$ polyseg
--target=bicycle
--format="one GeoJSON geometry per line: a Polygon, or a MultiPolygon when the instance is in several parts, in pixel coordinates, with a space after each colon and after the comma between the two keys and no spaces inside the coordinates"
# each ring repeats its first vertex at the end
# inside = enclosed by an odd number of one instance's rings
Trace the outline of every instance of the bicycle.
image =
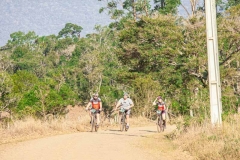
{"type": "Polygon", "coordinates": [[[105,122],[107,118],[108,122],[110,122],[112,125],[112,121],[114,120],[112,117],[112,113],[116,112],[114,111],[116,110],[113,110],[108,113],[106,113],[103,119],[103,122],[105,122]]]}
{"type": "Polygon", "coordinates": [[[95,109],[90,109],[92,115],[91,118],[91,131],[92,133],[95,128],[95,132],[97,132],[99,127],[98,128],[97,121],[97,113],[99,113],[99,111],[95,109]]]}
{"type": "Polygon", "coordinates": [[[156,126],[157,124],[157,129],[158,133],[163,132],[165,127],[165,125],[163,123],[162,115],[162,111],[159,111],[158,109],[157,114],[157,121],[156,126]]]}
{"type": "Polygon", "coordinates": [[[120,130],[121,131],[123,132],[125,128],[125,132],[126,131],[129,129],[125,126],[127,126],[126,119],[126,111],[128,111],[123,108],[121,108],[120,111],[122,113],[121,117],[121,121],[120,130]]]}

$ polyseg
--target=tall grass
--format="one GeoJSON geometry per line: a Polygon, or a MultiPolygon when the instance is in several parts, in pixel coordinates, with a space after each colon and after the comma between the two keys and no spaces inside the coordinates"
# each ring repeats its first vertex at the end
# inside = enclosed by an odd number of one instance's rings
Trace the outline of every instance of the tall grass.
{"type": "Polygon", "coordinates": [[[187,128],[183,126],[179,125],[178,130],[174,132],[175,138],[173,142],[182,148],[182,150],[187,151],[193,156],[197,159],[206,160],[230,160],[228,159],[235,160],[240,160],[240,115],[233,115],[226,118],[221,127],[212,126],[209,121],[199,124],[192,122],[190,124],[187,128]]]}

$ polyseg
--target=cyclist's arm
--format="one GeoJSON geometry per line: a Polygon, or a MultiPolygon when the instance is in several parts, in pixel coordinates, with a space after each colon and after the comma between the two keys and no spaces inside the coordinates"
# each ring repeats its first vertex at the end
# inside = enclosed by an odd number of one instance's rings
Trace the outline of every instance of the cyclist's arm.
{"type": "Polygon", "coordinates": [[[130,99],[130,103],[129,103],[130,105],[129,109],[131,109],[134,105],[133,101],[130,99]]]}
{"type": "Polygon", "coordinates": [[[164,103],[164,110],[166,110],[166,105],[164,103]]]}
{"type": "Polygon", "coordinates": [[[116,104],[115,110],[119,109],[117,108],[120,107],[121,104],[118,100],[117,106],[116,104]]]}
{"type": "Polygon", "coordinates": [[[130,106],[130,110],[134,105],[133,102],[130,106]]]}
{"type": "Polygon", "coordinates": [[[88,110],[90,105],[91,105],[91,103],[90,101],[87,105],[86,110],[88,110]]]}
{"type": "Polygon", "coordinates": [[[100,110],[102,110],[102,102],[100,102],[100,110]]]}
{"type": "Polygon", "coordinates": [[[152,105],[156,106],[154,105],[158,104],[156,102],[157,98],[156,98],[153,103],[152,105]]]}

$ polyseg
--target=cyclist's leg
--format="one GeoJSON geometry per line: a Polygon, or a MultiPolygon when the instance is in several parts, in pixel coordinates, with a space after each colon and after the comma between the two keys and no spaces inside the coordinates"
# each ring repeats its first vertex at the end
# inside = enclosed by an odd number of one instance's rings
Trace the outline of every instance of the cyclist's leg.
{"type": "Polygon", "coordinates": [[[162,112],[162,118],[165,122],[166,117],[165,112],[162,112]]]}
{"type": "Polygon", "coordinates": [[[162,113],[163,125],[166,126],[166,115],[164,110],[162,113]]]}
{"type": "Polygon", "coordinates": [[[100,123],[100,111],[96,114],[97,118],[97,125],[101,124],[100,123]]]}
{"type": "Polygon", "coordinates": [[[129,127],[129,123],[130,119],[129,121],[130,110],[127,110],[126,113],[126,122],[128,127],[129,127]]]}
{"type": "Polygon", "coordinates": [[[91,111],[89,109],[89,115],[91,119],[92,116],[91,111]]]}
{"type": "Polygon", "coordinates": [[[161,115],[161,112],[156,111],[157,115],[156,122],[157,125],[158,123],[158,119],[161,115]]]}
{"type": "Polygon", "coordinates": [[[118,123],[121,124],[122,114],[119,110],[118,117],[118,123]]]}
{"type": "Polygon", "coordinates": [[[92,112],[89,110],[90,122],[91,125],[92,117],[92,112]]]}
{"type": "Polygon", "coordinates": [[[94,116],[94,114],[92,113],[90,113],[90,125],[92,123],[94,116]]]}

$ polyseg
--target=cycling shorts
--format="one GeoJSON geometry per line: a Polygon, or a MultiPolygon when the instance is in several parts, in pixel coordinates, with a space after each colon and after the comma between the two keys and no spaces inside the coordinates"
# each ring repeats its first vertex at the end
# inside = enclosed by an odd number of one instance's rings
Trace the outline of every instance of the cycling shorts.
{"type": "MultiPolygon", "coordinates": [[[[130,115],[131,111],[129,108],[128,110],[123,111],[126,113],[126,115],[130,115]]],[[[119,111],[120,114],[123,112],[119,111]]]]}
{"type": "MultiPolygon", "coordinates": [[[[94,111],[98,114],[102,113],[100,112],[102,111],[94,109],[97,111],[94,111]]],[[[90,109],[91,114],[95,114],[91,112],[91,111],[90,109]]]]}

